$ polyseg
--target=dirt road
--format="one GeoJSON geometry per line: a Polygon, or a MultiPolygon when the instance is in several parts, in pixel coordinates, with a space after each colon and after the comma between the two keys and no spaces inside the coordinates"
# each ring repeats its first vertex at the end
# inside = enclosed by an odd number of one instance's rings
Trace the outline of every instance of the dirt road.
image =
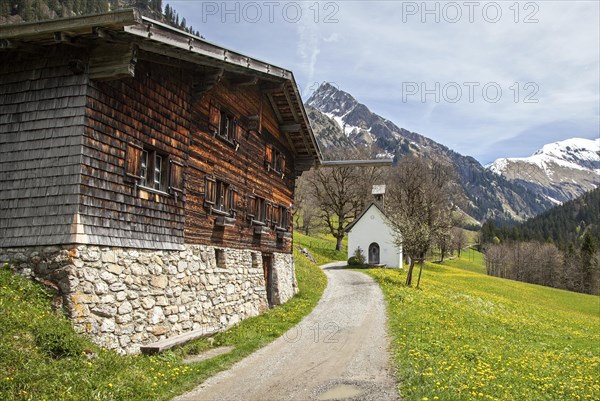
{"type": "Polygon", "coordinates": [[[340,269],[334,264],[323,266],[328,279],[328,285],[319,304],[300,324],[269,345],[236,364],[230,369],[211,378],[194,390],[172,401],[208,400],[242,400],[246,401],[289,400],[396,400],[398,396],[389,362],[388,345],[385,331],[386,317],[383,297],[380,289],[372,279],[364,274],[340,269]]]}

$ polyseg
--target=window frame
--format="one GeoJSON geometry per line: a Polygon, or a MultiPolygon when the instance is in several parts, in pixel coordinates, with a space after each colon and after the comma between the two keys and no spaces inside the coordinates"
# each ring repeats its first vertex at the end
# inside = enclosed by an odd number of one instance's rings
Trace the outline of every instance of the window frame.
{"type": "Polygon", "coordinates": [[[267,143],[265,147],[265,165],[269,171],[273,171],[277,174],[283,177],[285,173],[286,157],[284,153],[278,148],[271,143],[267,143]]]}
{"type": "Polygon", "coordinates": [[[223,139],[231,143],[235,143],[236,139],[237,120],[232,114],[222,108],[220,111],[219,136],[223,139]]]}
{"type": "Polygon", "coordinates": [[[290,209],[280,204],[278,205],[274,205],[273,224],[274,228],[278,231],[289,231],[290,227],[290,209]]]}
{"type": "Polygon", "coordinates": [[[268,215],[268,206],[269,202],[264,198],[258,196],[254,194],[248,194],[248,200],[246,214],[247,218],[250,222],[251,225],[266,226],[269,224],[268,215]]]}
{"type": "Polygon", "coordinates": [[[218,138],[229,145],[237,149],[239,145],[238,140],[243,131],[238,119],[234,113],[228,109],[221,106],[215,103],[210,103],[209,108],[209,129],[212,132],[213,136],[218,138]]]}
{"type": "Polygon", "coordinates": [[[235,217],[237,213],[238,191],[233,185],[226,181],[209,176],[205,176],[204,206],[210,209],[210,212],[220,215],[230,217],[235,217]]]}
{"type": "Polygon", "coordinates": [[[125,181],[134,185],[135,189],[139,188],[145,191],[159,194],[165,196],[173,196],[177,197],[185,194],[185,164],[177,160],[169,153],[150,145],[128,141],[125,156],[124,171],[125,181]],[[157,160],[161,160],[158,181],[156,171],[157,160]]]}
{"type": "Polygon", "coordinates": [[[170,173],[169,168],[169,155],[160,151],[155,148],[144,146],[142,149],[140,160],[140,175],[139,186],[143,189],[168,194],[169,182],[169,177],[170,173]],[[157,164],[160,164],[160,166],[157,171],[157,164]]]}

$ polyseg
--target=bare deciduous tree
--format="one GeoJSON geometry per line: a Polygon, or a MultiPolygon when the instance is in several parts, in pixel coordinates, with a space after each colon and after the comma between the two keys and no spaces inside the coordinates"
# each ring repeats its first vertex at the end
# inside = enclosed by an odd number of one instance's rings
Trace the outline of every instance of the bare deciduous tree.
{"type": "Polygon", "coordinates": [[[305,172],[297,180],[294,201],[294,208],[293,217],[294,227],[298,230],[302,231],[305,235],[310,235],[311,232],[319,226],[319,212],[317,207],[317,203],[312,194],[310,182],[314,175],[314,170],[309,171],[305,172]]]}
{"type": "Polygon", "coordinates": [[[451,229],[452,241],[452,248],[457,251],[457,255],[460,259],[461,254],[461,250],[466,246],[467,242],[467,238],[464,229],[463,229],[459,227],[455,227],[451,229]]]}
{"type": "Polygon", "coordinates": [[[451,248],[452,240],[453,240],[452,236],[452,232],[453,231],[450,230],[439,233],[436,238],[436,244],[440,252],[440,262],[443,262],[445,257],[447,253],[451,248]]]}
{"type": "Polygon", "coordinates": [[[362,210],[364,204],[363,197],[359,195],[362,189],[358,186],[358,177],[354,167],[328,167],[326,168],[317,168],[309,180],[310,188],[319,209],[319,216],[331,233],[336,239],[336,250],[342,250],[342,240],[345,235],[345,229],[357,216],[362,210]]]}
{"type": "Polygon", "coordinates": [[[444,233],[448,232],[451,226],[451,205],[449,188],[454,177],[451,168],[438,163],[413,156],[408,156],[401,160],[391,174],[390,190],[387,199],[387,207],[396,235],[396,243],[402,247],[405,254],[411,258],[406,283],[411,286],[415,261],[419,259],[421,266],[417,287],[419,283],[423,260],[435,239],[444,233]]]}
{"type": "MultiPolygon", "coordinates": [[[[320,219],[336,239],[336,250],[341,250],[346,228],[363,210],[371,198],[371,186],[382,178],[382,167],[335,166],[337,167],[321,167],[306,174],[307,189],[315,204],[320,219]]],[[[365,154],[358,152],[352,156],[358,159],[369,157],[365,154]]],[[[347,155],[339,154],[338,159],[345,159],[347,155]]]]}

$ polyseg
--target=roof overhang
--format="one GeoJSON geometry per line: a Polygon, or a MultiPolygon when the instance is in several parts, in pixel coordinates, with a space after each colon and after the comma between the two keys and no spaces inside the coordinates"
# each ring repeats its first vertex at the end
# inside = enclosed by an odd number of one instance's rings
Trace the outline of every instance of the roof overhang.
{"type": "MultiPolygon", "coordinates": [[[[214,44],[194,35],[142,16],[136,9],[126,9],[113,12],[88,16],[0,26],[0,50],[13,49],[17,50],[38,49],[42,46],[61,44],[82,47],[98,48],[101,44],[111,44],[125,53],[118,55],[119,69],[109,65],[97,72],[97,76],[104,78],[113,74],[114,79],[134,73],[129,63],[132,59],[142,59],[189,68],[195,73],[196,86],[203,92],[212,87],[224,73],[240,85],[257,85],[268,100],[276,115],[282,133],[294,154],[296,172],[300,173],[322,162],[322,155],[309,122],[293,73],[287,70],[214,44]]],[[[102,54],[103,63],[106,54],[113,54],[116,48],[102,54]]]]}

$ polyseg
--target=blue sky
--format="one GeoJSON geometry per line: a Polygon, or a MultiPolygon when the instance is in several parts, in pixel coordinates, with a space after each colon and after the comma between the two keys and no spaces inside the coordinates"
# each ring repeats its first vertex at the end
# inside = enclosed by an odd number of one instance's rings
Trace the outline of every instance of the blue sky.
{"type": "Polygon", "coordinates": [[[485,164],[499,157],[517,157],[529,155],[546,143],[573,137],[599,138],[600,131],[600,1],[428,1],[308,1],[186,1],[168,2],[209,41],[293,71],[305,101],[316,84],[324,81],[333,82],[372,110],[402,127],[429,137],[463,154],[472,156],[485,164]]]}

